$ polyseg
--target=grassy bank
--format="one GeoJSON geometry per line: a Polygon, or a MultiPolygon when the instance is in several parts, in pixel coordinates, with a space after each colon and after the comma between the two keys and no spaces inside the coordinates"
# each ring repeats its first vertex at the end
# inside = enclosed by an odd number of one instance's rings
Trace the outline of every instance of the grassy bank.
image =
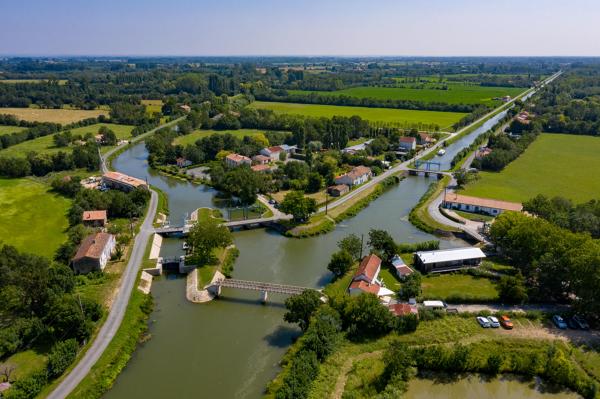
{"type": "Polygon", "coordinates": [[[458,232],[458,230],[450,226],[444,225],[437,222],[430,216],[427,208],[432,200],[434,200],[444,189],[450,181],[450,177],[445,175],[442,179],[432,183],[425,193],[409,214],[409,221],[415,226],[421,230],[431,234],[437,234],[445,232],[458,232]]]}

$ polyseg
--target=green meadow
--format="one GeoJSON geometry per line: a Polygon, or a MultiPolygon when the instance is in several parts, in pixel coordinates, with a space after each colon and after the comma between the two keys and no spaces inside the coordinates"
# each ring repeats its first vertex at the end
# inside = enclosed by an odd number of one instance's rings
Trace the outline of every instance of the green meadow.
{"type": "Polygon", "coordinates": [[[540,135],[519,158],[512,162],[500,172],[479,172],[480,179],[468,185],[463,193],[475,196],[521,202],[529,199],[539,194],[550,196],[563,196],[577,202],[581,202],[600,198],[600,178],[598,172],[600,168],[600,137],[545,133],[540,135]]]}
{"type": "Polygon", "coordinates": [[[256,101],[249,106],[259,109],[267,109],[272,110],[277,113],[283,113],[300,115],[312,117],[327,117],[340,116],[349,117],[357,115],[364,119],[374,122],[409,124],[430,124],[437,125],[444,130],[448,129],[455,123],[467,114],[455,112],[443,112],[399,109],[385,108],[354,107],[348,106],[321,105],[256,101]]]}
{"type": "Polygon", "coordinates": [[[0,125],[0,136],[17,132],[21,131],[25,129],[24,127],[0,125]]]}
{"type": "MultiPolygon", "coordinates": [[[[493,100],[493,98],[509,95],[513,97],[526,90],[525,88],[503,87],[488,87],[457,82],[458,83],[451,82],[447,83],[448,90],[443,90],[435,89],[424,84],[424,88],[398,87],[356,87],[330,92],[311,92],[329,96],[342,95],[361,98],[372,98],[380,100],[406,100],[419,101],[427,103],[436,102],[451,104],[480,104],[491,105],[498,104],[499,100],[493,100]]],[[[312,91],[293,90],[289,90],[289,94],[308,94],[312,91]]]]}
{"type": "Polygon", "coordinates": [[[253,136],[259,134],[264,134],[266,130],[246,129],[241,129],[237,130],[196,130],[189,134],[182,136],[177,137],[174,141],[175,145],[184,145],[194,144],[198,140],[204,137],[210,136],[214,134],[230,134],[236,137],[241,139],[246,136],[253,136]]]}
{"type": "Polygon", "coordinates": [[[47,185],[30,179],[23,178],[21,179],[0,179],[0,242],[14,246],[20,250],[44,256],[52,257],[57,249],[66,239],[65,231],[68,226],[66,214],[71,202],[65,198],[52,193],[47,185]]]}

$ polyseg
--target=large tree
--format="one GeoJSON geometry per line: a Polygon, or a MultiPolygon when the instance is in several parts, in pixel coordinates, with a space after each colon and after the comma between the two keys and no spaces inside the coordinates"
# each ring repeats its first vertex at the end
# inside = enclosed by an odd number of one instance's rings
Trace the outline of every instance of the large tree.
{"type": "Polygon", "coordinates": [[[306,330],[309,324],[310,318],[321,304],[322,306],[321,295],[318,291],[312,290],[304,290],[301,294],[292,296],[285,300],[285,306],[287,311],[284,315],[284,321],[291,323],[298,323],[298,324],[302,330],[306,330]]]}
{"type": "Polygon", "coordinates": [[[339,241],[337,245],[340,250],[347,251],[356,260],[360,259],[362,252],[362,241],[357,235],[353,234],[349,234],[349,235],[339,241]]]}
{"type": "Polygon", "coordinates": [[[191,258],[200,265],[209,264],[214,262],[213,250],[220,247],[225,247],[229,245],[233,242],[232,235],[228,228],[210,217],[207,220],[198,222],[192,226],[186,241],[191,249],[191,258]]]}
{"type": "Polygon", "coordinates": [[[331,259],[327,267],[329,271],[330,271],[338,278],[346,274],[350,269],[354,261],[352,255],[344,250],[340,250],[332,255],[331,259]]]}
{"type": "Polygon", "coordinates": [[[317,211],[317,204],[315,199],[304,196],[304,193],[300,191],[291,191],[286,195],[279,208],[283,212],[292,215],[295,221],[305,221],[312,213],[317,211]]]}

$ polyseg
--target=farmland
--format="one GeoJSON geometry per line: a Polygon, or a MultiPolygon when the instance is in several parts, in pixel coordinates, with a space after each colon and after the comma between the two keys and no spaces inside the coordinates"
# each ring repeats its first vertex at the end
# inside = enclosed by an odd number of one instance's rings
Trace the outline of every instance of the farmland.
{"type": "MultiPolygon", "coordinates": [[[[439,102],[451,104],[479,104],[494,105],[500,103],[492,98],[508,95],[513,97],[519,94],[525,90],[524,88],[504,87],[488,87],[470,84],[460,83],[447,83],[447,90],[442,90],[429,87],[425,84],[423,88],[403,87],[356,87],[330,92],[313,92],[325,95],[342,95],[361,98],[372,98],[380,100],[406,100],[419,101],[427,103],[435,102],[439,102]]],[[[290,94],[308,94],[312,91],[289,90],[290,94]]]]}
{"type": "Polygon", "coordinates": [[[600,191],[600,181],[596,172],[600,169],[600,138],[596,137],[561,134],[541,134],[520,157],[511,163],[502,172],[480,172],[480,179],[467,186],[464,194],[511,201],[525,201],[540,193],[549,196],[563,196],[577,202],[581,202],[598,198],[600,191]]]}
{"type": "MultiPolygon", "coordinates": [[[[34,151],[40,153],[55,153],[59,151],[65,151],[69,150],[68,147],[55,147],[54,142],[53,135],[49,135],[26,141],[8,148],[1,151],[0,155],[23,156],[30,152],[34,151]]],[[[105,126],[114,131],[118,139],[125,139],[130,137],[133,126],[101,123],[82,127],[70,130],[73,135],[84,135],[88,133],[96,134],[101,126],[105,126]]],[[[104,150],[110,147],[103,147],[104,150]]]]}
{"type": "Polygon", "coordinates": [[[144,105],[148,114],[151,115],[155,113],[159,113],[161,112],[163,103],[162,100],[158,99],[159,100],[141,100],[142,105],[144,105]]]}
{"type": "Polygon", "coordinates": [[[241,139],[245,136],[253,136],[259,134],[264,134],[265,130],[247,129],[240,129],[238,130],[196,130],[189,134],[182,136],[177,137],[174,141],[175,145],[184,145],[194,144],[198,139],[209,136],[215,134],[230,134],[236,137],[241,139]]]}
{"type": "Polygon", "coordinates": [[[101,115],[108,115],[108,111],[104,110],[86,110],[64,109],[51,109],[29,108],[0,108],[0,114],[8,114],[15,115],[18,119],[34,122],[50,122],[63,124],[67,124],[83,120],[89,118],[95,118],[101,115]]]}
{"type": "Polygon", "coordinates": [[[30,179],[0,179],[0,227],[0,242],[14,246],[21,250],[41,255],[52,257],[56,250],[66,239],[65,230],[68,226],[66,215],[69,204],[69,200],[50,192],[48,186],[30,179]]]}
{"type": "Polygon", "coordinates": [[[21,131],[25,129],[24,127],[12,126],[8,126],[0,125],[0,136],[7,134],[11,134],[12,133],[21,131]]]}
{"type": "Polygon", "coordinates": [[[449,129],[452,125],[466,115],[465,113],[411,110],[384,108],[352,107],[348,106],[317,105],[307,104],[268,102],[257,101],[249,105],[255,108],[262,109],[270,109],[277,113],[284,113],[308,116],[311,117],[325,117],[340,116],[349,117],[357,115],[364,119],[374,122],[395,123],[415,125],[421,124],[426,125],[436,125],[445,130],[449,129]]]}

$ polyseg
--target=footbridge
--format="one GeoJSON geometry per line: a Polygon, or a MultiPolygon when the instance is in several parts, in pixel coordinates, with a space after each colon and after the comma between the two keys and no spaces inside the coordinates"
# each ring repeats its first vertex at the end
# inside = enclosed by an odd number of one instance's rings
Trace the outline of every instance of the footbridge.
{"type": "MultiPolygon", "coordinates": [[[[241,229],[247,229],[264,227],[268,227],[272,226],[278,222],[284,220],[292,219],[290,215],[279,215],[270,217],[251,219],[247,219],[225,222],[221,224],[232,230],[241,229]]],[[[184,236],[188,234],[193,224],[187,223],[181,226],[167,226],[156,228],[155,231],[158,234],[165,235],[184,236]]]]}
{"type": "Polygon", "coordinates": [[[296,295],[313,288],[296,286],[284,284],[271,283],[234,279],[222,279],[220,280],[214,281],[212,286],[207,287],[208,290],[213,292],[217,297],[221,295],[221,291],[223,287],[228,288],[240,289],[254,291],[259,291],[261,294],[261,301],[266,302],[268,297],[268,293],[275,293],[289,295],[296,295]]]}

